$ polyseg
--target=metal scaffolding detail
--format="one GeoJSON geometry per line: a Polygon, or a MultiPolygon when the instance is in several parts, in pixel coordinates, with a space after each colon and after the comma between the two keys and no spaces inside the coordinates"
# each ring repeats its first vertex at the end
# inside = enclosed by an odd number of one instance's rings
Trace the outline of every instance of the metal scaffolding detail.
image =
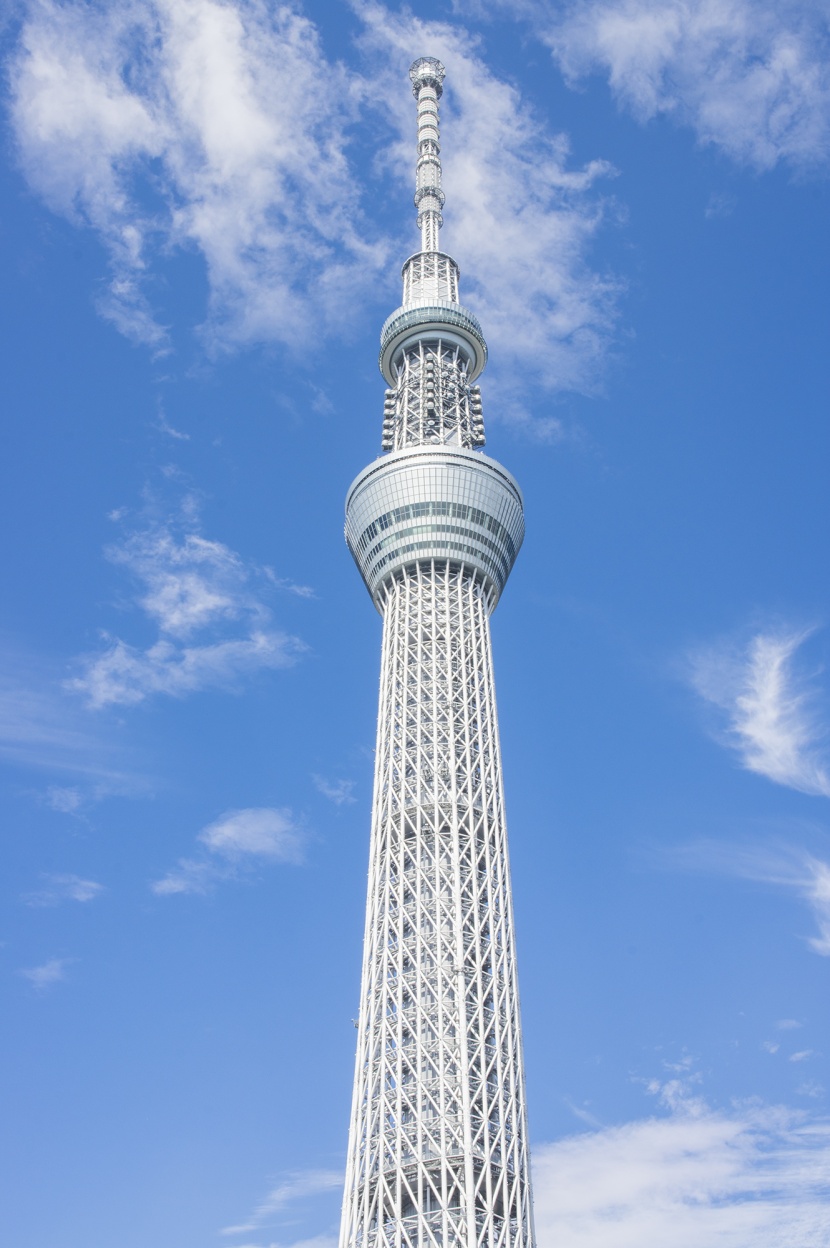
{"type": "Polygon", "coordinates": [[[433,58],[421,58],[410,71],[418,106],[418,204],[423,250],[404,265],[404,306],[388,320],[382,335],[381,368],[387,378],[382,457],[356,478],[347,500],[346,538],[384,623],[369,879],[355,1080],[340,1248],[533,1248],[534,1238],[514,935],[489,621],[517,554],[524,532],[521,493],[509,473],[478,451],[484,440],[480,393],[473,383],[487,358],[479,323],[458,304],[458,269],[453,260],[437,250],[442,208],[437,113],[445,69],[433,58]]]}

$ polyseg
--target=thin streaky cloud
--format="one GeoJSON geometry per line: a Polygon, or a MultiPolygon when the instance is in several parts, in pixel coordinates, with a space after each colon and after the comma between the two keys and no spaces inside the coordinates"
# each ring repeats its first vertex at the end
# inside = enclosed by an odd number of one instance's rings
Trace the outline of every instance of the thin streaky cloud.
{"type": "MultiPolygon", "coordinates": [[[[807,947],[821,956],[830,956],[830,864],[806,851],[790,845],[740,845],[701,840],[687,845],[661,851],[658,858],[665,864],[680,869],[712,871],[787,889],[796,894],[809,908],[818,929],[818,934],[806,938],[807,947]]],[[[798,1028],[801,1023],[787,1019],[776,1024],[781,1029],[798,1028]]]]}
{"type": "Polygon", "coordinates": [[[320,793],[338,806],[354,803],[356,800],[354,796],[355,782],[346,778],[335,781],[330,781],[315,772],[312,776],[313,783],[320,793]]]}
{"type": "Polygon", "coordinates": [[[105,887],[98,882],[72,874],[45,874],[43,887],[24,894],[23,899],[27,905],[38,908],[55,906],[64,901],[73,901],[81,903],[87,903],[96,899],[105,891],[105,887]]]}
{"type": "Polygon", "coordinates": [[[813,630],[789,630],[756,634],[746,646],[719,645],[700,650],[690,658],[690,677],[693,687],[705,701],[725,713],[725,725],[719,739],[736,753],[743,767],[774,782],[814,796],[830,796],[830,769],[826,754],[827,716],[818,691],[797,668],[796,655],[813,630]]]}
{"type": "Polygon", "coordinates": [[[190,441],[190,434],[179,430],[172,426],[168,421],[162,409],[160,408],[155,426],[160,432],[177,441],[190,441]]]}
{"type": "Polygon", "coordinates": [[[66,979],[66,968],[73,959],[61,958],[53,958],[38,966],[27,968],[20,968],[18,974],[29,981],[33,988],[40,993],[57,983],[66,979]]]}
{"type": "Polygon", "coordinates": [[[276,588],[292,594],[301,598],[312,599],[317,597],[317,593],[313,587],[293,581],[289,578],[279,577],[273,568],[265,566],[262,570],[265,575],[276,588]]]}
{"type": "Polygon", "coordinates": [[[77,814],[86,803],[111,795],[136,796],[147,792],[151,782],[142,772],[128,747],[120,742],[118,732],[102,730],[66,693],[58,674],[52,671],[50,665],[14,650],[0,651],[0,760],[16,767],[43,773],[56,781],[39,797],[46,805],[63,814],[77,814]]]}
{"type": "MultiPolygon", "coordinates": [[[[342,1171],[315,1169],[291,1173],[275,1186],[257,1206],[247,1221],[240,1225],[227,1227],[222,1230],[223,1235],[232,1236],[249,1233],[269,1223],[275,1214],[280,1213],[295,1201],[311,1196],[342,1188],[344,1176],[342,1171]]],[[[320,1240],[316,1239],[302,1243],[317,1244],[320,1240]]],[[[327,1237],[321,1237],[324,1244],[328,1242],[327,1237]]]]}

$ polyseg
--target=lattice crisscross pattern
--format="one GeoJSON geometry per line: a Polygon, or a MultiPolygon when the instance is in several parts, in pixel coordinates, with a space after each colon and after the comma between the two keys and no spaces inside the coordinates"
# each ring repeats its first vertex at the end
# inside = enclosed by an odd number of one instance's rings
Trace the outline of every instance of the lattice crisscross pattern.
{"type": "Polygon", "coordinates": [[[341,1248],[531,1248],[533,1237],[522,1058],[509,874],[489,630],[492,588],[476,572],[457,562],[431,560],[397,573],[382,590],[384,629],[371,854],[355,1086],[341,1248]]]}

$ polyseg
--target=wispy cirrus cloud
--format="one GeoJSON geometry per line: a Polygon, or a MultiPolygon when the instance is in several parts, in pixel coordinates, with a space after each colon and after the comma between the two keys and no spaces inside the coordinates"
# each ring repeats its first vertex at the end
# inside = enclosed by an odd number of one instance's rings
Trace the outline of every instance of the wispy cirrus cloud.
{"type": "Polygon", "coordinates": [[[107,552],[109,559],[126,570],[136,588],[135,603],[157,629],[158,636],[149,646],[139,647],[104,633],[104,649],[78,659],[79,673],[66,682],[67,689],[82,695],[90,708],[99,709],[113,705],[136,705],[157,694],[180,697],[208,688],[234,688],[243,676],[264,668],[283,668],[295,664],[306,648],[300,640],[273,627],[270,611],[255,588],[262,573],[221,542],[209,540],[200,534],[193,505],[184,506],[180,516],[163,523],[152,523],[130,534],[107,552]]]}
{"type": "MultiPolygon", "coordinates": [[[[222,1235],[233,1236],[253,1232],[267,1225],[290,1205],[312,1196],[317,1196],[329,1191],[341,1191],[344,1181],[343,1171],[315,1169],[291,1173],[275,1185],[243,1224],[223,1228],[222,1235]]],[[[305,1248],[316,1247],[327,1248],[332,1241],[327,1236],[301,1241],[305,1248]]],[[[293,1247],[300,1248],[300,1244],[293,1247]]]]}
{"type": "Polygon", "coordinates": [[[15,767],[52,775],[60,782],[48,785],[40,800],[60,813],[77,814],[88,801],[112,795],[135,795],[147,790],[149,783],[137,760],[115,732],[103,733],[62,689],[59,673],[50,666],[16,650],[0,651],[0,760],[15,767]]]}
{"type": "Polygon", "coordinates": [[[321,794],[338,806],[355,803],[354,791],[355,784],[353,780],[343,779],[335,781],[330,781],[317,774],[313,774],[312,779],[316,787],[321,794]]]}
{"type": "Polygon", "coordinates": [[[196,857],[180,859],[176,866],[164,876],[151,884],[152,891],[159,896],[182,894],[206,894],[220,881],[238,877],[257,864],[283,864],[298,865],[303,862],[305,837],[302,829],[290,810],[265,807],[229,811],[203,829],[196,837],[200,852],[196,857]]]}
{"type": "Polygon", "coordinates": [[[18,974],[27,980],[37,992],[41,992],[66,979],[66,969],[72,960],[67,958],[53,958],[38,966],[19,969],[18,974]]]}
{"type": "Polygon", "coordinates": [[[674,1082],[649,1088],[662,1100],[663,1113],[575,1135],[534,1149],[535,1209],[539,1242],[563,1248],[634,1248],[645,1243],[679,1248],[794,1248],[816,1248],[830,1236],[830,1121],[782,1107],[749,1102],[719,1110],[692,1096],[682,1084],[674,1082]]]}
{"type": "Polygon", "coordinates": [[[830,28],[826,6],[795,0],[773,3],[768,0],[581,0],[561,6],[532,0],[508,1],[506,7],[529,17],[569,81],[578,82],[590,74],[605,73],[616,98],[643,122],[662,114],[693,128],[701,142],[717,145],[737,161],[768,170],[782,161],[800,169],[824,165],[830,155],[830,28]]]}
{"type": "Polygon", "coordinates": [[[826,746],[827,732],[826,717],[819,709],[818,692],[796,666],[796,655],[812,630],[784,629],[756,634],[746,646],[723,644],[701,649],[691,657],[690,677],[695,690],[710,704],[725,713],[726,724],[718,738],[738,755],[742,766],[777,783],[811,795],[830,796],[830,774],[826,746]]]}
{"type": "Polygon", "coordinates": [[[47,874],[43,876],[44,884],[42,888],[24,894],[23,899],[27,905],[38,908],[55,906],[64,901],[75,901],[81,903],[87,903],[99,897],[105,890],[103,884],[72,874],[47,874]]]}
{"type": "MultiPolygon", "coordinates": [[[[796,846],[782,843],[766,844],[736,844],[702,839],[686,845],[661,850],[660,857],[663,862],[676,868],[700,871],[712,871],[791,890],[809,907],[819,932],[807,938],[807,946],[822,956],[830,956],[830,863],[796,846]]],[[[784,1019],[776,1025],[782,1030],[800,1027],[798,1020],[784,1019]]]]}

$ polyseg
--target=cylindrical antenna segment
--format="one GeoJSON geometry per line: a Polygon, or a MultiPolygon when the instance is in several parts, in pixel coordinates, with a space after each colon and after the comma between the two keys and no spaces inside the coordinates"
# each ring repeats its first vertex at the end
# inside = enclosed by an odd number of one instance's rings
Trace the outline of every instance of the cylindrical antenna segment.
{"type": "Polygon", "coordinates": [[[445,200],[441,185],[438,102],[442,94],[445,68],[437,58],[421,57],[410,66],[410,77],[418,106],[418,157],[416,169],[416,189],[414,201],[418,212],[417,222],[422,234],[422,252],[439,252],[439,233],[443,221],[441,213],[445,200]]]}

